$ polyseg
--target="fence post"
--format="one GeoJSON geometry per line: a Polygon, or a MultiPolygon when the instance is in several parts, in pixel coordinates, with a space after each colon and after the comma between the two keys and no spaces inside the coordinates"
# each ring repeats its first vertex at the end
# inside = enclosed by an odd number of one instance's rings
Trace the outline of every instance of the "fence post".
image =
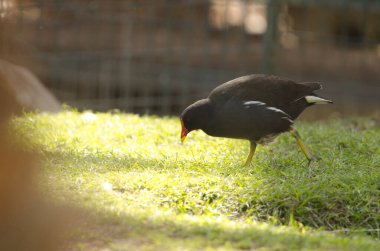
{"type": "Polygon", "coordinates": [[[267,7],[267,29],[264,36],[262,43],[263,50],[263,54],[261,62],[261,72],[266,74],[273,73],[274,69],[274,52],[276,45],[277,34],[278,26],[278,18],[280,9],[280,5],[278,0],[269,0],[267,7]]]}

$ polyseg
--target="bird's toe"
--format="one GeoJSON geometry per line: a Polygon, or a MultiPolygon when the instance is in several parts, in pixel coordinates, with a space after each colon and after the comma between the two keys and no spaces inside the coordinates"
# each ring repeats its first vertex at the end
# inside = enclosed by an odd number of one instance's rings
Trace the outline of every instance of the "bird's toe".
{"type": "Polygon", "coordinates": [[[309,158],[309,162],[316,161],[320,161],[322,158],[318,156],[313,155],[309,158]]]}

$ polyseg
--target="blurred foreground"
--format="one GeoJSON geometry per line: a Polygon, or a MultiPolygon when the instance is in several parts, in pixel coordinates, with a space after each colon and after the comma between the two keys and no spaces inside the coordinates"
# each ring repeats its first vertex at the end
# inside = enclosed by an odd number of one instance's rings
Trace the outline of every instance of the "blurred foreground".
{"type": "MultiPolygon", "coordinates": [[[[22,113],[25,108],[23,108],[24,102],[18,99],[12,90],[7,84],[3,84],[8,80],[6,72],[14,70],[11,65],[11,68],[4,67],[4,62],[0,61],[1,66],[0,75],[0,177],[0,250],[37,251],[47,251],[58,250],[61,246],[64,234],[66,234],[74,219],[74,210],[68,207],[58,206],[56,202],[52,202],[42,195],[47,192],[40,193],[39,179],[41,170],[41,164],[39,154],[37,149],[31,150],[19,136],[12,126],[10,128],[10,122],[13,115],[22,113]]],[[[23,75],[13,72],[12,79],[16,79],[23,75]]],[[[33,96],[33,91],[31,95],[26,95],[27,98],[33,96]]]]}

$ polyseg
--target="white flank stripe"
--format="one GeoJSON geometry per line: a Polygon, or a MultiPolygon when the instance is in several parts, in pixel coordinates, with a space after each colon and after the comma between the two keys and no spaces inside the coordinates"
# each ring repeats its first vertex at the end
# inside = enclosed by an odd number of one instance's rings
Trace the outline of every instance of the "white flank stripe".
{"type": "Polygon", "coordinates": [[[294,123],[295,122],[291,119],[290,119],[289,115],[280,109],[273,107],[268,107],[265,109],[273,111],[286,115],[287,116],[281,118],[288,120],[290,123],[294,123]]]}
{"type": "Polygon", "coordinates": [[[294,121],[288,117],[282,117],[282,118],[287,120],[291,123],[294,123],[294,121]]]}
{"type": "Polygon", "coordinates": [[[285,112],[280,109],[273,107],[267,107],[266,109],[281,113],[285,114],[286,116],[287,114],[285,112]]]}
{"type": "Polygon", "coordinates": [[[313,96],[305,96],[306,101],[311,104],[322,104],[333,103],[329,100],[327,100],[319,97],[313,96]]]}
{"type": "Polygon", "coordinates": [[[287,120],[291,123],[295,123],[293,121],[287,113],[280,109],[273,107],[267,106],[266,103],[258,101],[247,101],[242,104],[244,105],[246,109],[248,109],[254,106],[265,106],[264,110],[265,109],[279,113],[280,113],[286,116],[284,117],[281,118],[287,120]]]}
{"type": "Polygon", "coordinates": [[[247,101],[242,104],[246,105],[267,105],[265,103],[258,101],[247,101]]]}

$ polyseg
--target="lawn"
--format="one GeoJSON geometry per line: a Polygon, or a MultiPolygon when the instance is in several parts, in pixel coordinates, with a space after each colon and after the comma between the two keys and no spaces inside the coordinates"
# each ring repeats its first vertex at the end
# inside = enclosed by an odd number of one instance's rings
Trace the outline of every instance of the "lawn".
{"type": "Polygon", "coordinates": [[[296,127],[311,150],[323,159],[313,164],[310,177],[307,162],[290,134],[284,134],[271,146],[259,147],[250,166],[242,167],[250,147],[247,141],[209,137],[201,131],[192,132],[182,145],[180,141],[180,126],[178,118],[170,117],[142,116],[119,113],[101,113],[66,111],[55,115],[41,114],[27,114],[13,122],[18,134],[29,141],[32,148],[42,153],[43,165],[40,181],[41,188],[47,196],[60,203],[70,203],[85,210],[89,215],[80,228],[72,233],[67,248],[77,250],[361,250],[380,250],[380,127],[378,122],[370,119],[360,118],[313,123],[297,123],[296,127]]]}

